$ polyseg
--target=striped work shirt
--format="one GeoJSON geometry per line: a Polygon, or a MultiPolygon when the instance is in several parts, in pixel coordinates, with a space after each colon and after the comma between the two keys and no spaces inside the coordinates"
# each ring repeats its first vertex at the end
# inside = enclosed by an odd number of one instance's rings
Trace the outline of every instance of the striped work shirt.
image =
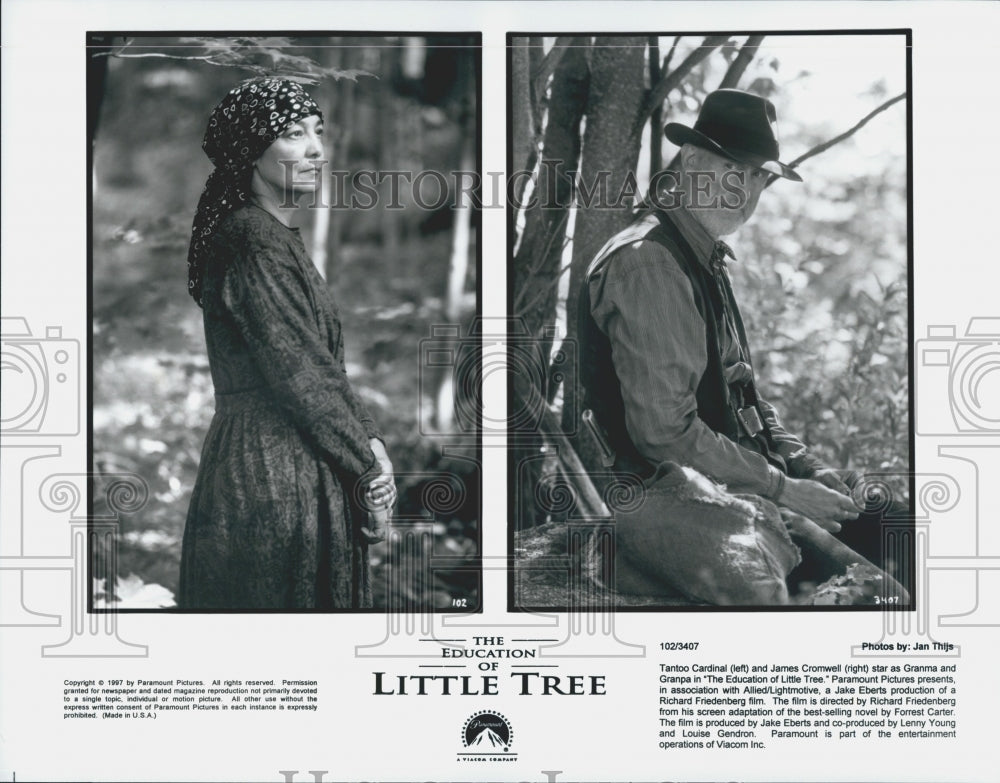
{"type": "MultiPolygon", "coordinates": [[[[653,465],[667,459],[691,467],[726,485],[731,491],[773,496],[782,482],[775,469],[760,452],[760,445],[745,435],[737,442],[713,431],[697,414],[696,391],[707,365],[705,326],[696,306],[690,281],[668,249],[657,242],[641,238],[656,225],[655,215],[633,226],[607,244],[595,261],[611,252],[614,256],[605,263],[592,264],[589,286],[592,313],[599,328],[609,337],[615,371],[620,381],[628,433],[639,452],[653,465]]],[[[774,408],[761,398],[758,406],[771,434],[774,451],[787,461],[795,455],[789,470],[790,475],[807,475],[819,463],[806,453],[801,441],[783,429],[774,408]]],[[[717,243],[683,206],[670,212],[671,218],[700,260],[707,267],[717,243]]],[[[738,339],[729,328],[719,331],[720,351],[727,378],[739,372],[741,359],[738,339]]]]}

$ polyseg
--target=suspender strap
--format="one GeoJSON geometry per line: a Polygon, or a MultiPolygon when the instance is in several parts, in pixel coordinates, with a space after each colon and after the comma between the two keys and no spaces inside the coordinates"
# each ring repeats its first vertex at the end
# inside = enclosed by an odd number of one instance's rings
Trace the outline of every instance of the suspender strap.
{"type": "Polygon", "coordinates": [[[695,303],[705,323],[708,366],[697,391],[699,416],[716,431],[738,442],[742,432],[756,440],[764,457],[783,471],[788,471],[784,459],[774,452],[770,434],[760,410],[746,330],[728,277],[722,269],[718,274],[706,268],[679,229],[663,210],[655,210],[659,225],[647,235],[649,239],[657,241],[669,250],[689,279],[695,296],[695,303]],[[726,382],[721,353],[720,331],[730,325],[736,332],[731,336],[737,340],[741,354],[750,369],[750,379],[732,387],[726,382]],[[752,427],[751,420],[758,426],[752,427]]]}

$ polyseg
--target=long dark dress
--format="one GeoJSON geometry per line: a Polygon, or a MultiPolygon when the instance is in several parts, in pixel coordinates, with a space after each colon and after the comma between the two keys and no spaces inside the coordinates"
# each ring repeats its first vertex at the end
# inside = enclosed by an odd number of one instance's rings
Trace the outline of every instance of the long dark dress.
{"type": "Polygon", "coordinates": [[[203,296],[206,343],[216,395],[216,410],[205,441],[184,532],[181,561],[179,605],[184,608],[241,609],[353,609],[372,605],[367,549],[357,530],[364,518],[358,504],[359,488],[380,472],[368,440],[379,435],[373,420],[349,384],[345,371],[341,326],[335,303],[307,254],[299,233],[256,206],[247,205],[231,213],[216,230],[213,257],[205,268],[203,296]]]}

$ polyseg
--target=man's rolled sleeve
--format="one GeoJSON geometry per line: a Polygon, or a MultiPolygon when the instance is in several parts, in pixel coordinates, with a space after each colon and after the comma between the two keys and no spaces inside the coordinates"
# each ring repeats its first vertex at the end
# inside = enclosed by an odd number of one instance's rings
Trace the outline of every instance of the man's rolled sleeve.
{"type": "Polygon", "coordinates": [[[758,399],[758,405],[770,432],[774,451],[786,461],[789,475],[796,478],[809,478],[817,471],[827,467],[820,459],[811,454],[799,438],[785,430],[781,424],[776,411],[772,405],[763,399],[758,399]]]}
{"type": "Polygon", "coordinates": [[[629,435],[640,452],[654,464],[668,459],[692,467],[735,490],[766,495],[777,490],[777,480],[765,458],[712,431],[697,415],[696,390],[707,365],[705,325],[696,307],[690,281],[666,249],[650,241],[642,241],[622,249],[589,283],[594,320],[610,339],[614,366],[621,385],[629,435]]]}

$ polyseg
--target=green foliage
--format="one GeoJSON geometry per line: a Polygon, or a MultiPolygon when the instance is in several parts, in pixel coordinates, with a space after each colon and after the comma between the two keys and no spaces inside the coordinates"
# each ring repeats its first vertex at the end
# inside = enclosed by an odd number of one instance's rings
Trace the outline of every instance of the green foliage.
{"type": "MultiPolygon", "coordinates": [[[[902,101],[883,112],[856,133],[805,162],[799,170],[806,182],[798,184],[779,179],[765,191],[753,219],[730,239],[740,260],[729,267],[747,327],[761,394],[776,406],[785,426],[833,466],[881,474],[897,500],[908,498],[909,411],[905,124],[902,101]]],[[[852,114],[844,115],[839,106],[815,107],[814,89],[831,89],[828,54],[818,51],[815,61],[777,37],[766,37],[739,86],[770,98],[777,105],[783,159],[790,160],[840,135],[905,85],[902,45],[885,43],[899,57],[873,58],[869,79],[858,78],[850,102],[852,114]]],[[[669,95],[664,108],[664,120],[693,124],[706,94],[717,87],[739,50],[732,40],[707,59],[669,95]]],[[[682,37],[673,62],[678,63],[700,39],[682,37]]]]}
{"type": "Polygon", "coordinates": [[[821,155],[816,159],[808,185],[778,184],[763,195],[758,213],[739,236],[739,261],[730,267],[748,329],[762,395],[776,406],[785,425],[831,465],[883,475],[897,500],[908,498],[909,420],[908,318],[904,166],[901,156],[889,157],[878,175],[860,175],[829,168],[821,155]]]}

